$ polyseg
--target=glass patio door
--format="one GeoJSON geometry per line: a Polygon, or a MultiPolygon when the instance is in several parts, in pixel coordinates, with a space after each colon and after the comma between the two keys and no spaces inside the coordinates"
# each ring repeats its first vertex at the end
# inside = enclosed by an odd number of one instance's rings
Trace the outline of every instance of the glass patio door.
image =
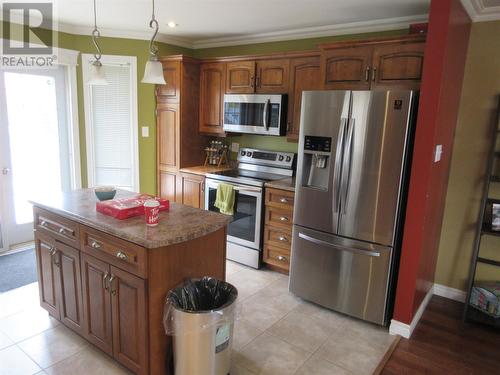
{"type": "Polygon", "coordinates": [[[0,218],[1,232],[0,251],[7,251],[11,246],[33,240],[32,207],[27,200],[43,199],[61,191],[68,191],[71,187],[71,162],[66,95],[65,68],[61,66],[57,68],[44,70],[0,70],[0,218]]]}

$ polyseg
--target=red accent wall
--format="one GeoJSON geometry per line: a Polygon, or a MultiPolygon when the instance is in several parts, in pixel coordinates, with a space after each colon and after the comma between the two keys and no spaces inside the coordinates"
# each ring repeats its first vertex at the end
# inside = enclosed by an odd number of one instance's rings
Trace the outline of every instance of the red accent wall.
{"type": "Polygon", "coordinates": [[[425,296],[433,284],[450,166],[452,148],[459,107],[471,21],[458,0],[433,0],[430,7],[428,32],[427,37],[420,98],[405,225],[396,296],[394,315],[394,320],[409,324],[425,296]],[[443,145],[442,160],[434,164],[434,149],[437,144],[443,145]]]}

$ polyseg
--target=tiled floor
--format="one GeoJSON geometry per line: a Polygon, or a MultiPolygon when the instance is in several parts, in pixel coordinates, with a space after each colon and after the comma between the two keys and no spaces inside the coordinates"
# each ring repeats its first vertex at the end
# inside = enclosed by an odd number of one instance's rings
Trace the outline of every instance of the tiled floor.
{"type": "MultiPolygon", "coordinates": [[[[371,374],[393,340],[386,330],[321,308],[300,300],[287,292],[287,276],[266,270],[254,270],[229,261],[227,267],[227,280],[238,288],[237,317],[233,346],[233,360],[231,375],[274,374],[318,375],[351,374],[371,374]]],[[[115,375],[129,373],[106,355],[95,349],[84,340],[50,317],[39,305],[37,284],[35,283],[0,295],[0,375],[23,375],[34,374],[69,375],[98,374],[115,375]]]]}

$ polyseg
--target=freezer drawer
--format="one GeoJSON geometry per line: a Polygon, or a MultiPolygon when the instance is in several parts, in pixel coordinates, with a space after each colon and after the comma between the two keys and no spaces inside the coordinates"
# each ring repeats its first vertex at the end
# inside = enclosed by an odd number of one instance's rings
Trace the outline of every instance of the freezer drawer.
{"type": "Polygon", "coordinates": [[[385,324],[385,311],[392,252],[392,248],[344,238],[294,225],[293,234],[290,279],[290,291],[301,298],[343,313],[379,324],[385,324]]]}

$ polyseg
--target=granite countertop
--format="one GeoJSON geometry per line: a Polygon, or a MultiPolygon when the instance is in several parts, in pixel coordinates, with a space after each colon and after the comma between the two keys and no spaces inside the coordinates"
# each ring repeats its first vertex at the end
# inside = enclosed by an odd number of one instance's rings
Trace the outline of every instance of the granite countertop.
{"type": "Polygon", "coordinates": [[[221,165],[220,167],[215,165],[199,166],[180,168],[180,172],[190,173],[200,175],[205,175],[208,173],[214,173],[233,169],[235,168],[231,164],[227,164],[225,165],[221,165]]]}
{"type": "MultiPolygon", "coordinates": [[[[33,205],[109,234],[151,249],[189,241],[203,236],[218,230],[227,225],[231,217],[217,213],[170,202],[170,211],[160,212],[160,221],[157,227],[147,227],[143,216],[139,216],[121,220],[96,212],[95,204],[97,200],[94,193],[93,189],[81,189],[66,193],[56,194],[47,199],[30,201],[33,205]]],[[[115,198],[131,197],[137,194],[122,190],[118,190],[115,198]]]]}
{"type": "Polygon", "coordinates": [[[295,190],[295,177],[288,177],[283,179],[271,181],[265,183],[265,187],[280,189],[294,192],[295,190]]]}

